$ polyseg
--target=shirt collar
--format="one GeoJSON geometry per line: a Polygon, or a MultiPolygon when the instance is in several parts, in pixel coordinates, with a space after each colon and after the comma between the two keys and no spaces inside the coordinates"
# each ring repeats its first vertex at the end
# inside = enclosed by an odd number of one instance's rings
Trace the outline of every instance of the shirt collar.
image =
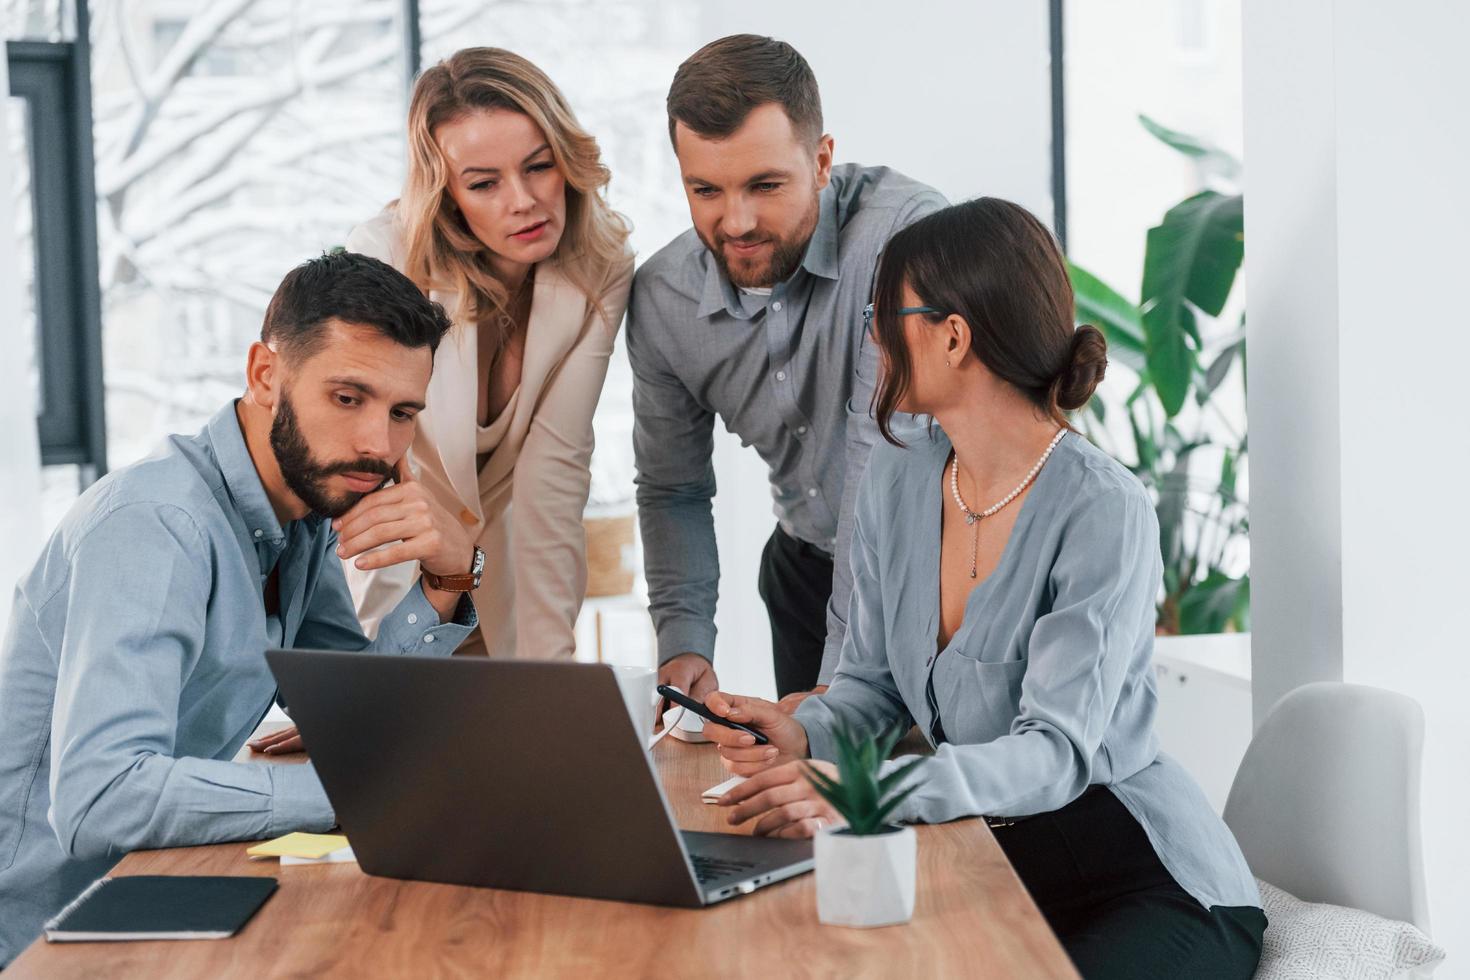
{"type": "Polygon", "coordinates": [[[264,488],[245,441],[236,412],[236,400],[230,400],[210,421],[207,428],[215,457],[227,490],[249,533],[257,541],[280,541],[285,536],[264,488]]]}
{"type": "MultiPolygon", "coordinates": [[[[819,194],[819,211],[818,220],[804,255],[800,268],[809,274],[836,281],[839,277],[839,257],[838,250],[839,234],[835,190],[830,182],[819,194]]],[[[748,319],[736,289],[722,273],[712,254],[706,248],[703,255],[706,267],[706,273],[703,292],[697,314],[700,318],[706,318],[721,310],[736,318],[748,319]]]]}

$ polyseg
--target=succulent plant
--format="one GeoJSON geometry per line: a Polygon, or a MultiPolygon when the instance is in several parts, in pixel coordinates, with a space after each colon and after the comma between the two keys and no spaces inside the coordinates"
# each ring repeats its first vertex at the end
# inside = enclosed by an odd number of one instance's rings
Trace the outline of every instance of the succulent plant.
{"type": "Polygon", "coordinates": [[[849,730],[839,727],[834,733],[838,776],[834,780],[807,763],[805,775],[823,798],[845,819],[852,834],[862,836],[879,834],[888,830],[887,819],[904,800],[919,787],[917,783],[901,786],[908,775],[925,760],[915,759],[880,777],[882,765],[904,732],[900,726],[883,735],[856,737],[849,730]]]}

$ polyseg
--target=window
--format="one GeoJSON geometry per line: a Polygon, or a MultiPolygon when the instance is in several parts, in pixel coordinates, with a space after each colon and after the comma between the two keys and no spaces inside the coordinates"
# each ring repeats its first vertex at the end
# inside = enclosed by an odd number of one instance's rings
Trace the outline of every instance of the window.
{"type": "Polygon", "coordinates": [[[70,42],[76,39],[76,11],[72,0],[3,0],[0,4],[0,35],[9,40],[29,40],[59,42],[70,42]]]}
{"type": "Polygon", "coordinates": [[[35,415],[46,502],[42,520],[54,520],[77,491],[107,468],[103,426],[99,312],[92,185],[91,134],[85,11],[81,11],[83,34],[78,38],[76,9],[54,1],[7,4],[4,19],[7,42],[9,89],[5,118],[15,210],[15,239],[22,323],[18,325],[27,364],[27,378],[35,415]]]}
{"type": "MultiPolygon", "coordinates": [[[[1171,0],[1166,9],[1146,0],[1125,0],[1107,5],[1072,2],[1067,5],[1066,153],[1069,257],[1133,303],[1141,300],[1146,234],[1179,202],[1206,189],[1229,197],[1239,193],[1242,132],[1240,5],[1234,0],[1171,0]],[[1140,116],[1202,142],[1195,153],[1178,152],[1146,127],[1140,116]],[[1204,144],[1223,152],[1204,152],[1204,144]]],[[[1195,382],[1179,413],[1167,422],[1149,399],[1127,404],[1139,376],[1115,356],[1099,395],[1108,417],[1092,431],[1108,451],[1133,467],[1157,495],[1179,489],[1178,498],[1159,506],[1165,556],[1166,590],[1183,606],[1187,589],[1169,578],[1210,579],[1229,590],[1224,578],[1236,579],[1248,572],[1246,431],[1243,345],[1244,281],[1237,277],[1225,308],[1213,319],[1191,308],[1200,338],[1194,341],[1202,371],[1216,365],[1207,405],[1196,400],[1204,384],[1195,382]],[[1130,415],[1139,422],[1143,437],[1130,430],[1130,415]]],[[[1231,605],[1224,591],[1212,607],[1204,590],[1189,602],[1195,610],[1209,605],[1213,622],[1231,605]]],[[[1173,609],[1162,608],[1161,627],[1196,632],[1173,609]]]]}
{"type": "MultiPolygon", "coordinates": [[[[507,48],[530,59],[562,89],[583,127],[597,137],[606,163],[613,173],[608,198],[616,210],[636,218],[631,244],[638,256],[647,258],[689,226],[688,208],[664,123],[668,85],[678,64],[704,42],[697,6],[653,0],[617,0],[598,4],[596,17],[583,16],[586,5],[572,0],[487,5],[477,0],[419,0],[422,30],[422,66],[428,67],[462,47],[483,43],[507,48]]],[[[631,373],[620,333],[595,421],[598,449],[594,459],[590,511],[631,509],[633,491],[631,373]]]]}
{"type": "Polygon", "coordinates": [[[354,225],[370,217],[398,193],[402,178],[404,81],[398,5],[331,0],[309,4],[280,0],[203,5],[175,0],[146,0],[127,4],[95,3],[93,79],[107,435],[117,466],[144,456],[168,433],[193,431],[243,387],[243,353],[258,334],[267,301],[284,274],[295,265],[343,241],[354,225]]]}

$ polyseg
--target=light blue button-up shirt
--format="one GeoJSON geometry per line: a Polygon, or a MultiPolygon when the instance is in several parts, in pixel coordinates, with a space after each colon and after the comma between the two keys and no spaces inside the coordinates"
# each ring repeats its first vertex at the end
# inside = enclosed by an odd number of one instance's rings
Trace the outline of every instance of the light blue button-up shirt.
{"type": "Polygon", "coordinates": [[[828,682],[840,652],[850,584],[847,554],[853,492],[878,432],[869,410],[880,359],[864,328],[863,307],[870,301],[879,254],[891,235],[908,224],[948,205],[940,193],[889,168],[846,164],[833,167],[829,185],[820,193],[818,220],[799,268],[765,297],[736,290],[691,228],[639,267],[632,288],[625,336],[634,377],[634,447],[646,574],[660,662],[689,651],[713,660],[719,567],[711,504],[716,489],[712,461],[715,416],[768,464],[776,519],[788,534],[836,556],[820,684],[828,682]]]}
{"type": "Polygon", "coordinates": [[[808,735],[812,757],[832,760],[838,725],[862,735],[916,722],[937,752],[915,771],[920,787],[899,806],[894,819],[935,823],[972,815],[1025,816],[1060,809],[1093,785],[1106,785],[1141,824],[1161,861],[1184,890],[1205,906],[1260,906],[1255,882],[1230,831],[1183,768],[1160,751],[1153,727],[1157,698],[1152,666],[1156,600],[1162,573],[1157,520],[1147,492],[1132,474],[1075,432],[1064,436],[1030,488],[995,570],[969,592],[961,624],[945,647],[937,649],[941,523],[950,441],[936,429],[936,439],[920,437],[906,451],[881,443],[874,451],[857,500],[852,552],[854,583],[846,638],[835,680],[827,693],[804,700],[795,714],[808,735]]]}
{"type": "Polygon", "coordinates": [[[108,476],[85,493],[51,536],[34,568],[18,584],[0,659],[0,964],[10,961],[38,934],[44,921],[130,850],[266,838],[297,830],[322,831],[336,820],[312,766],[271,766],[230,761],[269,709],[278,689],[262,654],[270,646],[414,653],[450,653],[475,625],[472,604],[461,601],[456,623],[442,624],[420,589],[411,590],[372,643],[360,631],[329,522],[312,516],[280,526],[250,458],[232,402],[197,435],[172,437],[153,456],[108,476]],[[279,618],[265,616],[262,587],[272,568],[279,569],[279,618]]]}

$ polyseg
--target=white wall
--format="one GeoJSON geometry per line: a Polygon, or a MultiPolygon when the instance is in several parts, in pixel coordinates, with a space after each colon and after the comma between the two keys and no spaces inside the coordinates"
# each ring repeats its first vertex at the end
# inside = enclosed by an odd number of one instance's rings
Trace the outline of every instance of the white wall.
{"type": "Polygon", "coordinates": [[[1256,476],[1252,513],[1255,617],[1254,664],[1256,718],[1281,694],[1307,680],[1340,679],[1398,690],[1419,700],[1427,714],[1423,830],[1434,934],[1452,953],[1440,976],[1470,976],[1470,835],[1464,833],[1470,790],[1464,755],[1470,740],[1470,640],[1459,617],[1466,592],[1470,531],[1463,514],[1470,444],[1462,422],[1470,341],[1454,296],[1465,267],[1464,223],[1470,209],[1464,162],[1470,155],[1470,116],[1463,107],[1470,76],[1460,48],[1470,32],[1470,7],[1433,0],[1406,0],[1390,9],[1369,0],[1315,0],[1294,4],[1245,0],[1245,76],[1247,272],[1251,283],[1250,415],[1256,476]]]}
{"type": "MultiPolygon", "coordinates": [[[[836,16],[831,5],[772,0],[754,0],[741,4],[706,4],[700,44],[736,32],[771,34],[794,45],[811,64],[821,89],[826,129],[834,135],[836,161],[890,166],[933,185],[955,202],[982,194],[1014,200],[1051,222],[1050,99],[1047,5],[1006,3],[1001,0],[934,0],[902,10],[880,0],[854,0],[836,16]]],[[[714,505],[722,571],[715,664],[726,690],[773,696],[768,618],[755,588],[761,550],[774,525],[767,470],[756,454],[718,427],[715,458],[719,492],[714,505]]]]}
{"type": "Polygon", "coordinates": [[[1335,0],[1308,0],[1290,5],[1247,0],[1244,10],[1245,137],[1249,163],[1245,189],[1247,249],[1244,269],[1252,291],[1248,329],[1252,471],[1257,475],[1252,497],[1252,590],[1254,705],[1258,721],[1279,697],[1304,682],[1340,677],[1342,637],[1338,311],[1339,299],[1336,156],[1336,92],[1330,24],[1335,0]]]}
{"type": "MultiPolygon", "coordinates": [[[[14,236],[16,200],[13,191],[16,164],[11,143],[7,138],[0,148],[0,348],[13,356],[0,357],[0,416],[10,421],[0,429],[0,532],[0,636],[4,631],[11,607],[11,586],[34,560],[41,541],[40,472],[35,415],[35,394],[24,359],[13,354],[32,347],[24,332],[33,329],[29,319],[23,321],[16,244],[14,236]]],[[[9,94],[7,66],[0,58],[0,93],[9,94]]]]}

